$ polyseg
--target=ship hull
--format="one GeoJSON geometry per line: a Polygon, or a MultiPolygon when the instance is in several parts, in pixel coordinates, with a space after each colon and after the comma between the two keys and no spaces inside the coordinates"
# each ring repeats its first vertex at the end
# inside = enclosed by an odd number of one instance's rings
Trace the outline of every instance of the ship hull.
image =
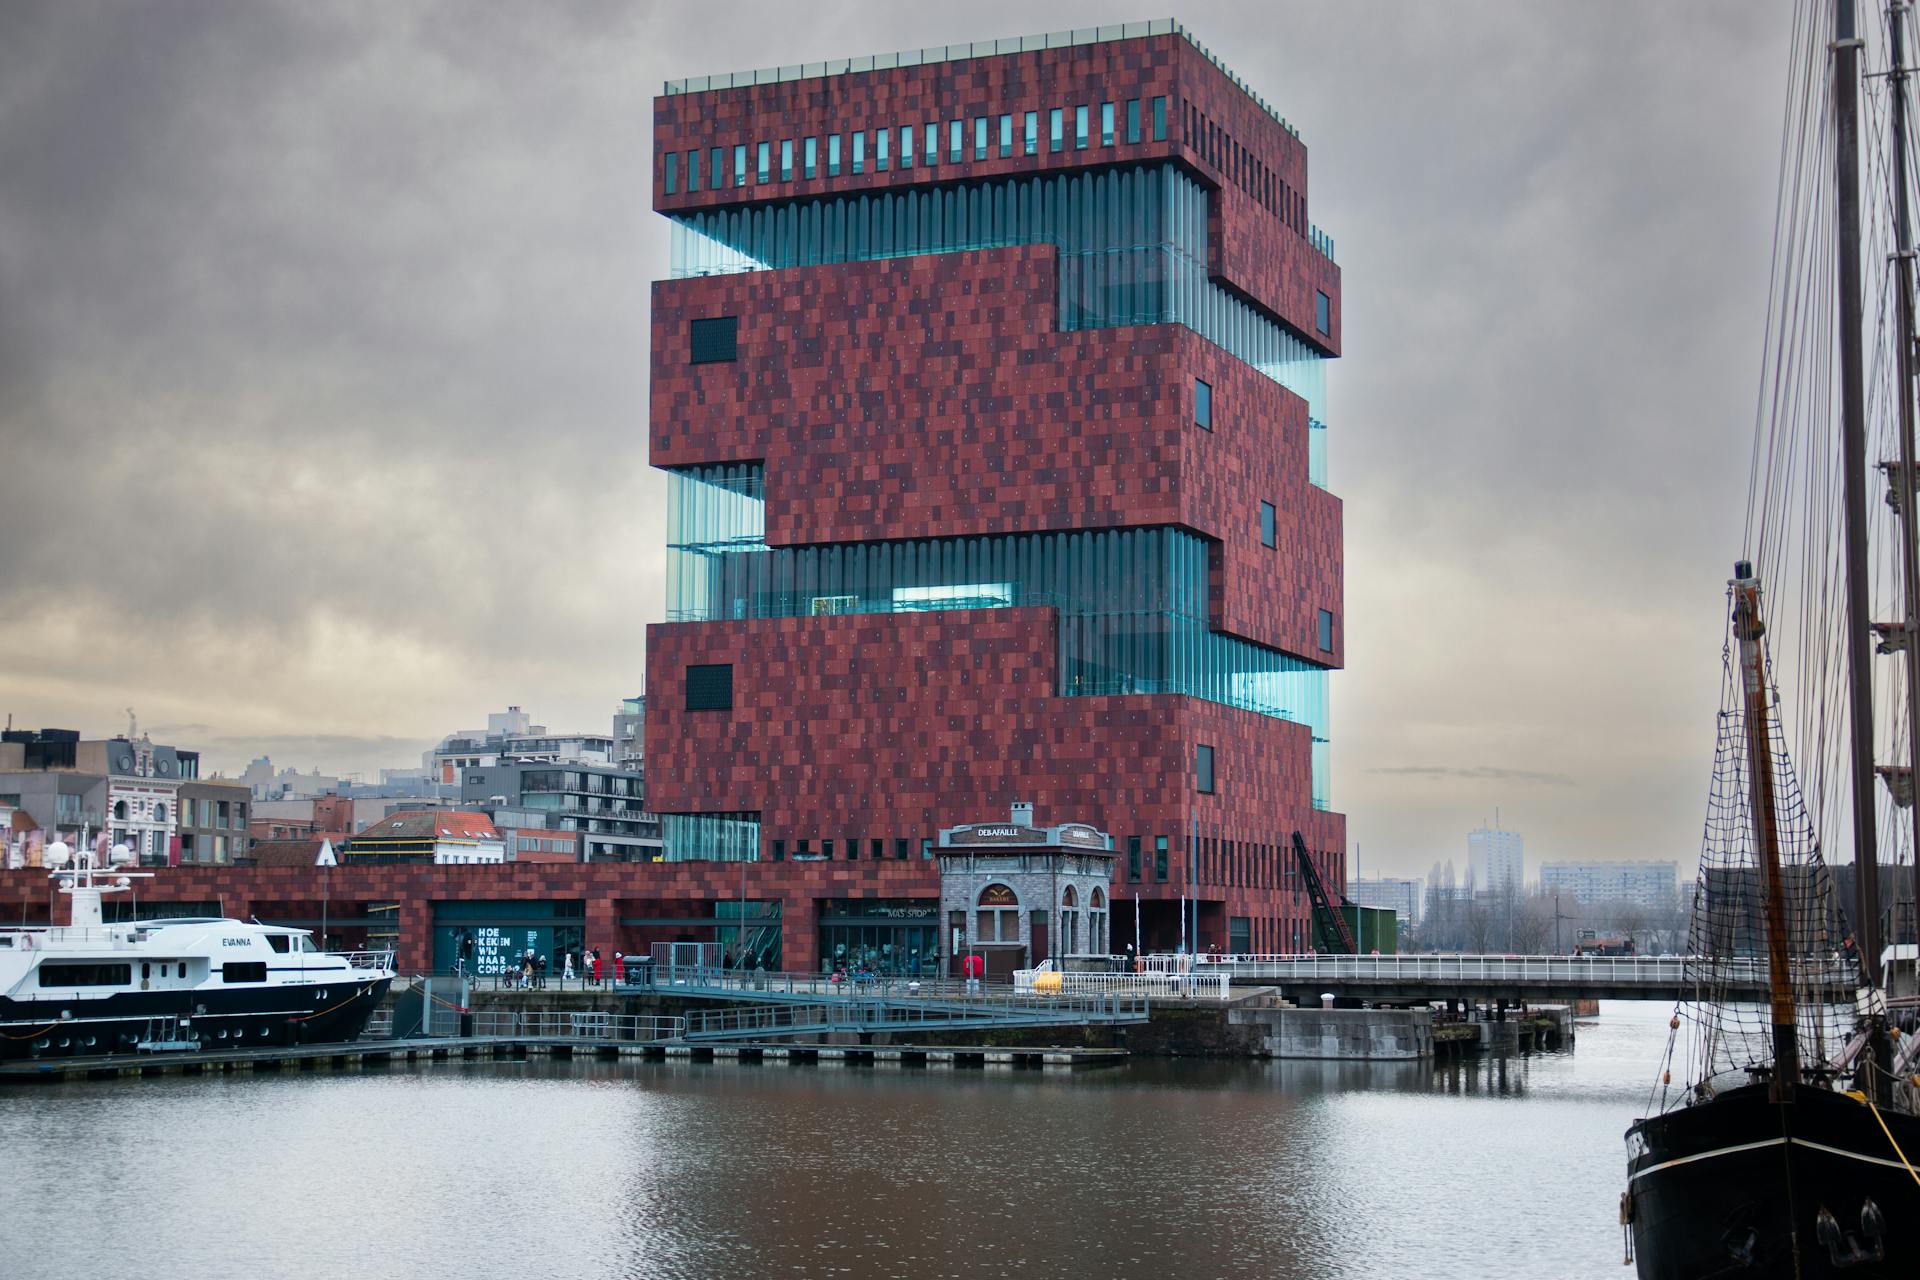
{"type": "Polygon", "coordinates": [[[176,1020],[187,1021],[186,1035],[207,1049],[338,1043],[358,1039],[372,1013],[386,996],[392,978],[385,976],[325,987],[304,984],[221,991],[126,992],[93,999],[78,1007],[71,1001],[28,1001],[0,998],[0,1060],[92,1056],[135,1052],[140,1042],[176,1020]]]}
{"type": "Polygon", "coordinates": [[[1856,1279],[1914,1275],[1912,1223],[1920,1220],[1920,1184],[1896,1152],[1894,1142],[1910,1161],[1920,1155],[1920,1118],[1880,1108],[1887,1132],[1865,1104],[1824,1089],[1800,1088],[1789,1105],[1772,1102],[1766,1085],[1730,1090],[1710,1101],[1638,1122],[1628,1130],[1630,1223],[1639,1280],[1703,1280],[1708,1277],[1850,1277],[1856,1279]]]}

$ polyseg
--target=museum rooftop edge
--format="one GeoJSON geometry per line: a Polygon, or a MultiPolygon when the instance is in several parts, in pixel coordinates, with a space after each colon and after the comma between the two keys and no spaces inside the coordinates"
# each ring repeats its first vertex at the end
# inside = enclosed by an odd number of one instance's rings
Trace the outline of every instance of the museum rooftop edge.
{"type": "Polygon", "coordinates": [[[1179,34],[1294,137],[1300,132],[1176,19],[1168,18],[981,41],[943,45],[850,58],[837,59],[666,81],[662,92],[670,96],[899,68],[1094,44],[1127,39],[1179,34]]]}

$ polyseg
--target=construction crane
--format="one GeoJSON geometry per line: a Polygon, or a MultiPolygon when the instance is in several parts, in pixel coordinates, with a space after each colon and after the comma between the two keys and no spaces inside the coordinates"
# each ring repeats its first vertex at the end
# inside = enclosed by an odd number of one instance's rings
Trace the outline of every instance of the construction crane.
{"type": "Polygon", "coordinates": [[[1311,857],[1301,833],[1297,830],[1292,833],[1293,848],[1309,893],[1315,920],[1319,926],[1320,935],[1336,954],[1357,954],[1357,947],[1342,911],[1332,903],[1324,882],[1311,857]]]}

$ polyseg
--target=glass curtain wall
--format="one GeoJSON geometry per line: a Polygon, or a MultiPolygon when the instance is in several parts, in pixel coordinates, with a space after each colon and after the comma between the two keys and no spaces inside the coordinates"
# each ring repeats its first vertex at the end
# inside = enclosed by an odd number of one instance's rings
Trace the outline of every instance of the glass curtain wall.
{"type": "Polygon", "coordinates": [[[672,216],[672,275],[677,278],[1046,243],[1059,250],[1061,327],[1070,330],[1162,323],[1183,324],[1307,400],[1312,420],[1327,422],[1323,358],[1282,325],[1217,285],[1208,277],[1208,192],[1176,166],[1161,164],[1090,172],[1005,178],[922,189],[867,193],[686,212],[672,216]]]}
{"type": "MultiPolygon", "coordinates": [[[[1326,807],[1327,669],[1210,628],[1209,545],[1190,531],[1166,527],[772,547],[764,543],[763,471],[758,464],[728,464],[669,471],[668,621],[695,621],[1050,605],[1059,611],[1059,693],[1066,697],[1176,692],[1304,724],[1314,732],[1314,801],[1326,807]]],[[[677,847],[666,829],[669,859],[677,847]]]]}
{"type": "Polygon", "coordinates": [[[760,815],[756,813],[702,813],[680,814],[660,814],[664,861],[758,861],[760,854],[760,815]]]}

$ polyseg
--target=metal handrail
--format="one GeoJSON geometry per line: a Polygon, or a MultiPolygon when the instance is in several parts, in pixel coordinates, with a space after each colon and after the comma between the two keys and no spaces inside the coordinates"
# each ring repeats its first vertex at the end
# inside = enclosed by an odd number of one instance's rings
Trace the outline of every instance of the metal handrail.
{"type": "Polygon", "coordinates": [[[393,949],[381,950],[331,951],[319,953],[324,955],[346,960],[351,968],[391,971],[395,970],[394,959],[396,954],[393,949]]]}
{"type": "Polygon", "coordinates": [[[1231,997],[1231,973],[1226,971],[1167,972],[1161,971],[1079,972],[1037,968],[1013,972],[1013,983],[1016,991],[1046,995],[1049,987],[1058,994],[1079,993],[1137,994],[1225,1000],[1231,997]]]}
{"type": "Polygon", "coordinates": [[[686,1021],[684,1017],[617,1014],[595,1011],[510,1010],[489,1009],[473,1011],[473,1035],[509,1038],[562,1039],[633,1043],[655,1043],[678,1039],[685,1033],[686,1021]]]}
{"type": "MultiPolygon", "coordinates": [[[[1203,954],[1195,957],[1156,955],[1144,958],[1148,972],[1219,972],[1239,977],[1311,979],[1381,979],[1585,981],[1669,985],[1698,981],[1709,972],[1714,980],[1765,986],[1767,979],[1766,959],[1760,957],[1600,956],[1469,954],[1334,955],[1328,954],[1225,955],[1203,954]]],[[[1796,981],[1849,989],[1857,979],[1854,964],[1844,959],[1793,959],[1796,981]]]]}

